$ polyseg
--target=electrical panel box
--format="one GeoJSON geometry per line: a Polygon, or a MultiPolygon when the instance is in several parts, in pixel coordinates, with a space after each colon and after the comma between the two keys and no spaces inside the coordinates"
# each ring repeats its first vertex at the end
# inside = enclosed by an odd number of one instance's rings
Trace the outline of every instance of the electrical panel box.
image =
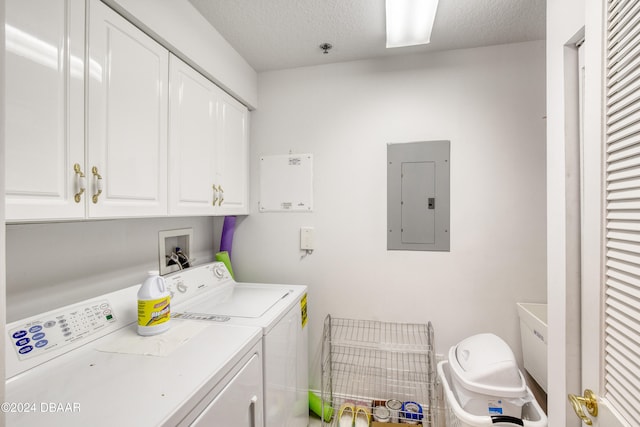
{"type": "Polygon", "coordinates": [[[419,142],[387,144],[387,250],[450,251],[450,141],[427,141],[419,142]]]}

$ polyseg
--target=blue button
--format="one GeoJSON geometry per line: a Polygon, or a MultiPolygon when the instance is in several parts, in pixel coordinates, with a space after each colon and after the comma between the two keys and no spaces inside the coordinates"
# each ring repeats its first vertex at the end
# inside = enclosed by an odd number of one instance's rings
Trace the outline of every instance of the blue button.
{"type": "Polygon", "coordinates": [[[22,347],[17,351],[21,354],[26,354],[32,351],[33,349],[34,348],[30,345],[27,345],[27,346],[22,347]]]}
{"type": "Polygon", "coordinates": [[[40,340],[45,337],[45,333],[40,332],[33,335],[32,338],[35,341],[40,340]]]}
{"type": "Polygon", "coordinates": [[[38,325],[34,325],[36,326],[32,326],[29,330],[30,333],[34,333],[38,332],[42,330],[42,326],[38,325]]]}
{"type": "Polygon", "coordinates": [[[21,330],[16,332],[11,336],[15,339],[19,339],[22,338],[27,335],[27,331],[23,330],[21,330]]]}
{"type": "Polygon", "coordinates": [[[35,343],[35,347],[40,348],[41,348],[47,345],[48,344],[48,340],[41,340],[35,343]]]}
{"type": "Polygon", "coordinates": [[[20,347],[25,345],[29,343],[30,341],[30,339],[28,338],[22,338],[16,342],[16,346],[18,346],[20,347]]]}

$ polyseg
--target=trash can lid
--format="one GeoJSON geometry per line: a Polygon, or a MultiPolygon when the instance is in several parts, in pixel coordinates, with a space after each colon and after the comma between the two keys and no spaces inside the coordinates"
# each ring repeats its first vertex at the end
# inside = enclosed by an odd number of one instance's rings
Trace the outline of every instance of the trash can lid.
{"type": "Polygon", "coordinates": [[[473,392],[505,397],[519,397],[527,393],[525,380],[518,368],[515,358],[511,349],[500,337],[490,333],[472,335],[451,348],[449,352],[449,361],[452,373],[465,388],[473,392]]]}

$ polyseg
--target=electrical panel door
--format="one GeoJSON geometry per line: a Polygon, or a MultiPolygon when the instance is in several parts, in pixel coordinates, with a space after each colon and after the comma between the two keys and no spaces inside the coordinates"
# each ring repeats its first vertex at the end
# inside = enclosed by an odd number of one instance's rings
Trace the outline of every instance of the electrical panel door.
{"type": "Polygon", "coordinates": [[[448,251],[450,246],[449,199],[450,141],[428,141],[396,144],[389,144],[387,150],[387,184],[387,198],[388,229],[387,250],[423,250],[448,251]]]}

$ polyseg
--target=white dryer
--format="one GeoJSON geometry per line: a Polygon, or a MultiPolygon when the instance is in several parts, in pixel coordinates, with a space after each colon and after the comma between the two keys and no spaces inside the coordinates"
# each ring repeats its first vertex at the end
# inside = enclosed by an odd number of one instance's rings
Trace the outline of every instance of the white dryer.
{"type": "Polygon", "coordinates": [[[231,325],[254,326],[261,327],[263,332],[264,418],[266,427],[307,427],[309,422],[308,397],[308,335],[306,307],[307,287],[302,285],[239,283],[234,281],[223,263],[216,262],[184,270],[165,277],[167,285],[172,294],[171,306],[174,318],[213,321],[231,325]]]}
{"type": "Polygon", "coordinates": [[[159,335],[148,337],[137,336],[136,286],[125,289],[10,323],[6,326],[6,394],[2,409],[5,413],[7,425],[18,427],[45,426],[60,427],[89,426],[136,426],[145,427],[208,426],[212,425],[256,427],[263,426],[263,405],[261,328],[173,319],[169,330],[159,335]]]}

